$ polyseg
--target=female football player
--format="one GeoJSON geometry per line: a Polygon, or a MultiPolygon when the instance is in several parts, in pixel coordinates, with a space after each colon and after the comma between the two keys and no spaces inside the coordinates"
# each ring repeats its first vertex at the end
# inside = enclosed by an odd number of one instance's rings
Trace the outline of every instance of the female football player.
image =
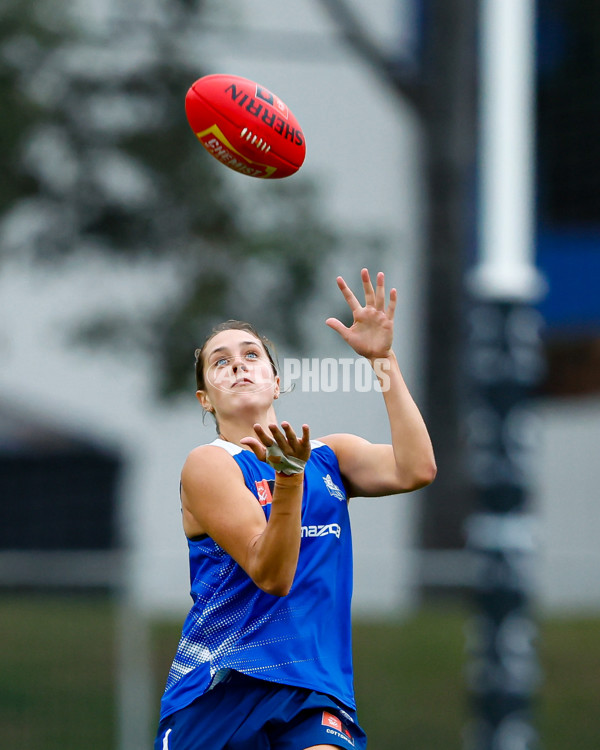
{"type": "Polygon", "coordinates": [[[180,477],[183,524],[190,551],[191,592],[193,601],[166,684],[155,750],[332,750],[336,748],[366,749],[366,737],[357,720],[353,687],[351,636],[352,561],[348,498],[402,493],[422,488],[434,479],[436,468],[428,431],[404,381],[392,348],[396,290],[391,290],[387,306],[383,273],[378,274],[374,289],[367,269],[361,270],[365,304],[361,304],[341,276],[336,281],[354,317],[349,328],[333,317],[326,321],[359,355],[369,359],[378,377],[389,419],[391,444],[374,444],[354,434],[333,433],[313,441],[305,424],[298,436],[289,423],[275,419],[274,402],[280,394],[280,379],[267,341],[249,324],[231,320],[215,328],[196,356],[197,396],[203,408],[216,418],[218,439],[194,449],[187,458],[180,477]]]}

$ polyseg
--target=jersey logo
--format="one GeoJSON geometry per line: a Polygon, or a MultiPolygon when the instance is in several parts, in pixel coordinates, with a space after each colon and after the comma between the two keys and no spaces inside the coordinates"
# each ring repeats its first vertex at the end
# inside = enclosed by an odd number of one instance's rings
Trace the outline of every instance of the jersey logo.
{"type": "Polygon", "coordinates": [[[260,505],[264,507],[265,506],[272,503],[272,487],[274,483],[266,479],[261,479],[263,480],[256,481],[255,484],[257,490],[258,498],[260,505]]]}
{"type": "Polygon", "coordinates": [[[342,723],[340,719],[334,715],[324,710],[322,720],[322,725],[328,726],[337,729],[338,731],[342,731],[342,723]]]}
{"type": "Polygon", "coordinates": [[[341,535],[341,527],[336,523],[332,523],[330,524],[301,526],[301,534],[302,538],[309,537],[323,537],[331,534],[336,536],[339,539],[341,535]]]}
{"type": "Polygon", "coordinates": [[[355,744],[351,734],[346,728],[338,717],[324,710],[322,717],[322,725],[341,734],[345,740],[349,742],[352,747],[355,744]]]}
{"type": "Polygon", "coordinates": [[[326,487],[330,494],[334,497],[341,501],[347,500],[344,493],[334,482],[329,473],[328,474],[322,477],[326,487]]]}

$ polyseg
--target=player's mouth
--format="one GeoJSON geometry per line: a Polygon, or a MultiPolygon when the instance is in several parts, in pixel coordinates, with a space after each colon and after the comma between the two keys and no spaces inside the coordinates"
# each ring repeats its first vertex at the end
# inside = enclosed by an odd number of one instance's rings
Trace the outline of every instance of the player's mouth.
{"type": "Polygon", "coordinates": [[[254,384],[254,381],[248,378],[242,378],[237,380],[232,384],[232,388],[234,388],[245,385],[246,384],[254,384]]]}

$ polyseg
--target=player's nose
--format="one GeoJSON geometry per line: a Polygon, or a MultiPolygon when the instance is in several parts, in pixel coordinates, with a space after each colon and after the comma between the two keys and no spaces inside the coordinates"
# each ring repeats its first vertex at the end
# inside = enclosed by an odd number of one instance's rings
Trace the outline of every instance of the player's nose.
{"type": "Polygon", "coordinates": [[[239,368],[243,371],[247,371],[248,369],[244,360],[240,358],[234,357],[232,359],[232,368],[233,372],[237,372],[239,368]]]}

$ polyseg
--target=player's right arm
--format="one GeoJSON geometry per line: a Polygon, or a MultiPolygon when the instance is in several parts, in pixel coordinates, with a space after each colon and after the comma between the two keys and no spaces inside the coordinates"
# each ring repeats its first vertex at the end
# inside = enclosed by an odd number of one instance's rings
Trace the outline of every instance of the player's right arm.
{"type": "Polygon", "coordinates": [[[283,597],[291,589],[297,565],[301,538],[301,514],[303,483],[303,473],[288,476],[276,474],[270,517],[268,522],[257,499],[245,484],[241,470],[233,458],[219,446],[204,445],[192,451],[185,462],[181,477],[181,495],[184,517],[184,529],[188,538],[206,533],[241,566],[259,588],[270,594],[283,597]]]}

